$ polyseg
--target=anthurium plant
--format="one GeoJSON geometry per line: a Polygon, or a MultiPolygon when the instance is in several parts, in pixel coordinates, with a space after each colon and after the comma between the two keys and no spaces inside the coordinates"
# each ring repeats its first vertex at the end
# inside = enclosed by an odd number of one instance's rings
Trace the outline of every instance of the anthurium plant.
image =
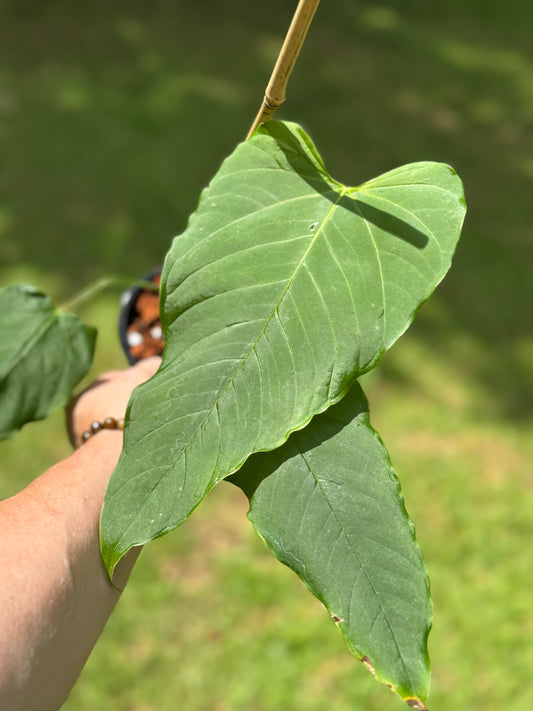
{"type": "MultiPolygon", "coordinates": [[[[180,526],[218,482],[228,479],[243,490],[250,502],[249,520],[274,555],[295,572],[326,608],[354,654],[413,708],[425,709],[429,680],[427,638],[432,620],[428,576],[388,452],[370,423],[368,403],[357,378],[374,368],[407,327],[449,269],[466,211],[461,180],[450,166],[426,161],[403,166],[352,188],[330,177],[310,137],[295,123],[271,120],[260,123],[224,162],[204,193],[184,233],[176,237],[165,259],[160,288],[160,311],[166,346],[158,373],[133,393],[126,416],[123,452],[109,483],[101,518],[101,550],[110,577],[123,554],[180,526]]],[[[91,363],[95,332],[69,313],[55,309],[48,298],[32,287],[17,285],[0,290],[0,436],[7,437],[24,423],[44,416],[64,403],[91,363]]]]}

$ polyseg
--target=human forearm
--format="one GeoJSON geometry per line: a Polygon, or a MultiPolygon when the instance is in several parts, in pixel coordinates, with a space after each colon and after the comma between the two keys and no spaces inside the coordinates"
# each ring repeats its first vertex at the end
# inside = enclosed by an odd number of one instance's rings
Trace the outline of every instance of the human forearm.
{"type": "MultiPolygon", "coordinates": [[[[102,431],[63,462],[54,466],[18,495],[0,504],[0,569],[2,573],[2,604],[0,608],[0,708],[10,711],[54,711],[60,707],[79,674],[121,593],[109,582],[100,558],[98,536],[99,516],[108,479],[118,459],[122,443],[122,433],[118,431],[102,431]]],[[[125,560],[113,583],[120,589],[124,586],[135,559],[134,554],[125,560]]]]}

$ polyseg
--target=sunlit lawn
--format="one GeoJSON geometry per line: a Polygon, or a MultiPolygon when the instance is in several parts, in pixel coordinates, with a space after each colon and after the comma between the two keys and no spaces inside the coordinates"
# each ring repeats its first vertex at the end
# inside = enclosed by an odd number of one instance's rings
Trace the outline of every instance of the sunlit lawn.
{"type": "MultiPolygon", "coordinates": [[[[533,624],[529,543],[533,534],[533,341],[531,307],[533,152],[533,45],[529,4],[458,2],[430,8],[423,2],[363,4],[342,0],[321,6],[289,90],[289,101],[280,116],[301,121],[313,136],[334,177],[355,184],[408,161],[434,159],[452,163],[465,182],[470,213],[452,271],[404,337],[365,380],[373,419],[391,453],[431,576],[436,617],[430,640],[433,674],[429,708],[444,711],[522,711],[533,708],[533,624]]],[[[265,7],[239,0],[234,3],[139,2],[75,4],[3,0],[0,61],[0,284],[23,280],[38,284],[60,301],[103,273],[139,276],[161,262],[173,234],[181,230],[218,163],[247,132],[294,3],[273,0],[265,7]]],[[[229,711],[400,710],[403,704],[352,658],[327,614],[292,574],[273,559],[246,521],[246,503],[237,489],[223,483],[182,528],[144,550],[131,583],[64,709],[68,711],[229,711]]],[[[7,496],[69,451],[60,412],[48,421],[30,426],[0,449],[0,495],[7,496]]],[[[101,329],[94,375],[104,368],[125,366],[116,335],[118,293],[101,296],[80,314],[101,329]]]]}

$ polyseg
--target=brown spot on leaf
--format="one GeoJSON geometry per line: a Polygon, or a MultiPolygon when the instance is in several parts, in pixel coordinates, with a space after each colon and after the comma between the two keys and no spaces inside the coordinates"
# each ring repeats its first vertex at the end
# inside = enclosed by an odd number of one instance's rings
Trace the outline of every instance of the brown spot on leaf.
{"type": "Polygon", "coordinates": [[[333,614],[332,617],[333,621],[338,624],[345,621],[343,618],[335,614],[333,614]]]}
{"type": "Polygon", "coordinates": [[[405,699],[406,704],[410,707],[417,710],[418,711],[428,711],[427,707],[418,699],[412,698],[407,698],[409,699],[405,699]]]}
{"type": "Polygon", "coordinates": [[[364,655],[360,660],[375,677],[375,668],[371,662],[370,658],[368,656],[364,655]]]}

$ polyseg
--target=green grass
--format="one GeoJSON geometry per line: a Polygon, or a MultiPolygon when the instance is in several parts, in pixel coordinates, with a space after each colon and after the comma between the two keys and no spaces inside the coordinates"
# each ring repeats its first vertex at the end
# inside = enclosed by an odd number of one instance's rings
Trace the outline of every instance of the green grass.
{"type": "MultiPolygon", "coordinates": [[[[440,4],[340,0],[321,4],[279,116],[301,122],[315,140],[333,176],[354,185],[408,161],[431,159],[452,163],[465,182],[469,214],[452,270],[406,335],[365,380],[373,421],[390,449],[432,578],[435,618],[429,645],[434,669],[429,707],[443,711],[521,711],[533,707],[533,645],[528,544],[533,532],[533,336],[531,308],[533,149],[533,46],[530,3],[469,0],[440,4]]],[[[0,53],[0,285],[22,280],[38,284],[61,302],[90,281],[110,272],[139,277],[161,262],[173,235],[182,230],[203,189],[225,155],[247,134],[294,4],[275,0],[264,6],[239,0],[233,3],[168,1],[73,4],[62,1],[3,0],[0,53]]],[[[352,658],[327,614],[289,571],[273,559],[245,520],[246,505],[238,491],[226,483],[217,488],[183,527],[145,549],[128,589],[65,707],[66,711],[158,711],[391,710],[403,705],[352,658]]],[[[60,412],[46,422],[29,426],[0,449],[0,495],[8,496],[69,451],[60,412]]],[[[125,365],[116,334],[118,295],[110,292],[83,309],[80,315],[100,329],[94,375],[105,368],[125,365]]]]}

